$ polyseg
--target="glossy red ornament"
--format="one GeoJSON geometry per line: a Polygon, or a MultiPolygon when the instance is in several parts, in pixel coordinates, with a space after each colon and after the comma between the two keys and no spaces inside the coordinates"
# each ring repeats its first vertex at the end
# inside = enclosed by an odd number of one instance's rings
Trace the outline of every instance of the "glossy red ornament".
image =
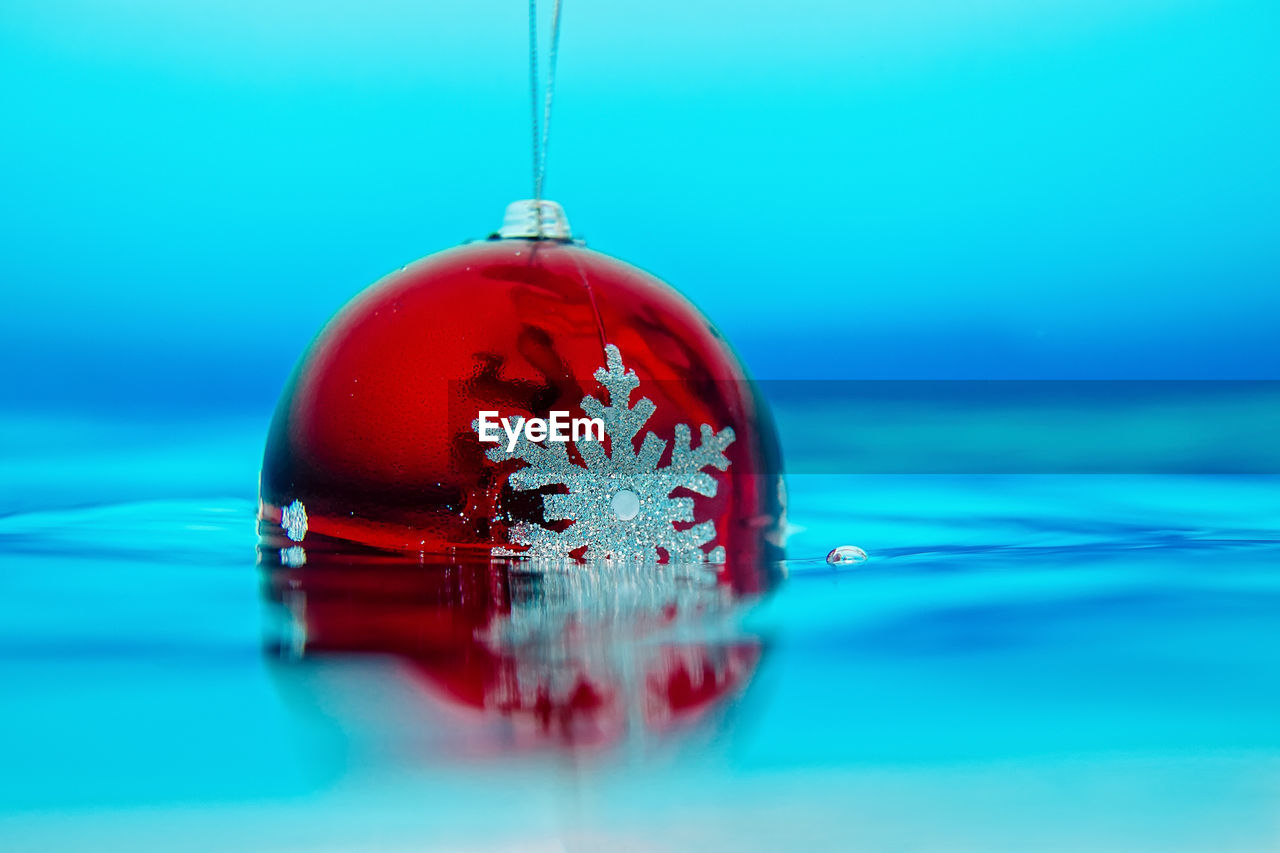
{"type": "MultiPolygon", "coordinates": [[[[757,560],[779,557],[782,511],[780,464],[770,416],[728,343],[684,297],[650,274],[566,239],[491,238],[432,255],[388,276],[355,298],[328,323],[307,350],[281,396],[269,433],[260,482],[260,532],[266,548],[340,549],[351,544],[401,552],[457,553],[523,549],[515,532],[536,527],[562,532],[582,520],[548,511],[545,498],[570,491],[555,482],[517,489],[510,477],[526,465],[520,459],[493,460],[472,425],[485,409],[513,417],[544,418],[555,409],[582,416],[584,396],[608,400],[599,377],[614,348],[639,383],[628,405],[648,397],[654,410],[631,444],[638,452],[648,431],[666,444],[656,468],[669,469],[683,424],[691,429],[695,450],[700,440],[731,429],[732,441],[723,451],[727,467],[702,469],[714,482],[712,495],[676,486],[671,497],[692,499],[692,521],[673,521],[676,532],[710,521],[715,534],[699,547],[698,555],[757,560]]],[[[589,546],[567,549],[571,558],[607,556],[589,546]]],[[[568,461],[586,467],[580,448],[567,444],[568,461]]],[[[609,435],[600,446],[607,454],[619,451],[609,435]]],[[[649,550],[653,543],[637,540],[637,549],[649,550]]]]}

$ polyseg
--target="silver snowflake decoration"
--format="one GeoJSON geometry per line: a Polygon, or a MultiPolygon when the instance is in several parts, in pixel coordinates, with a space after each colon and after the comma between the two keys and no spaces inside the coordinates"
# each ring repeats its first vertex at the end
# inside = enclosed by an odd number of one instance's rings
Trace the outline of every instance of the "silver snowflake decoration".
{"type": "Polygon", "coordinates": [[[301,501],[295,500],[282,509],[281,526],[288,538],[296,542],[302,542],[308,529],[308,521],[305,508],[301,501]]]}
{"type": "Polygon", "coordinates": [[[637,452],[634,439],[657,408],[651,400],[643,397],[632,407],[629,400],[640,382],[635,372],[626,370],[617,346],[605,346],[607,364],[593,374],[608,395],[608,406],[588,394],[580,404],[587,416],[601,420],[610,439],[610,452],[589,436],[574,442],[585,466],[570,460],[565,442],[532,443],[521,433],[512,451],[502,442],[488,450],[487,457],[496,462],[517,458],[528,464],[510,475],[510,486],[523,492],[553,485],[564,486],[567,493],[543,495],[544,520],[573,522],[560,532],[537,524],[514,524],[509,536],[511,544],[525,546],[525,550],[495,549],[496,554],[560,559],[585,547],[588,559],[654,561],[663,556],[674,562],[724,562],[725,548],[703,549],[718,534],[711,520],[677,531],[675,522],[693,522],[693,497],[672,497],[672,492],[680,488],[711,498],[717,494],[717,481],[703,469],[726,470],[731,464],[723,452],[736,438],[730,426],[716,432],[708,425],[702,425],[699,447],[691,448],[691,430],[686,424],[676,424],[670,465],[658,467],[668,443],[647,431],[637,452]]]}

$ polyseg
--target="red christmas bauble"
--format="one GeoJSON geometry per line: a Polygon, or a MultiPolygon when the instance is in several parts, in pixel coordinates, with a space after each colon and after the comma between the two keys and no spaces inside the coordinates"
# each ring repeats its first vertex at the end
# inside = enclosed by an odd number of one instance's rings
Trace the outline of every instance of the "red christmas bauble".
{"type": "Polygon", "coordinates": [[[384,278],[349,303],[320,332],[289,379],[270,428],[260,482],[260,534],[269,548],[336,549],[353,544],[401,552],[455,553],[465,551],[550,557],[686,560],[770,559],[779,556],[783,501],[779,457],[770,415],[726,341],[691,304],[666,284],[643,271],[567,240],[518,237],[475,242],[425,258],[384,278]],[[559,411],[562,436],[553,434],[559,411]]]}

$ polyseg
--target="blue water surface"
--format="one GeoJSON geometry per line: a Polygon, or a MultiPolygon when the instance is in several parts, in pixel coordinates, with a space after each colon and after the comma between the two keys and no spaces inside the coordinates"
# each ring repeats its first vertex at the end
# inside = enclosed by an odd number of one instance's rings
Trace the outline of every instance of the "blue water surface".
{"type": "MultiPolygon", "coordinates": [[[[190,849],[673,850],[677,849],[1254,850],[1270,848],[1280,829],[1274,804],[1280,791],[1280,582],[1280,498],[1275,477],[1143,475],[792,475],[789,576],[770,596],[742,603],[717,630],[762,649],[750,677],[697,722],[665,732],[634,723],[618,738],[583,749],[551,740],[502,744],[503,717],[447,701],[393,657],[282,658],[272,640],[277,624],[256,566],[253,485],[264,424],[259,420],[117,424],[8,418],[0,463],[6,490],[0,523],[0,737],[0,838],[13,850],[190,849]],[[866,548],[867,562],[835,570],[822,559],[827,549],[846,542],[866,548]]],[[[620,632],[614,646],[654,642],[620,632]]]]}

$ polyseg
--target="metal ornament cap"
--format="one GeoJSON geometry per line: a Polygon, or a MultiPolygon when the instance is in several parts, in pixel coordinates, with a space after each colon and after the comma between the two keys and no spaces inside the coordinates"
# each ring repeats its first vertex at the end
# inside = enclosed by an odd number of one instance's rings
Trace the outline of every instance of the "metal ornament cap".
{"type": "Polygon", "coordinates": [[[561,205],[553,201],[545,200],[525,199],[510,203],[506,209],[502,226],[497,233],[501,239],[545,239],[563,241],[571,241],[572,237],[567,217],[561,205]]]}

